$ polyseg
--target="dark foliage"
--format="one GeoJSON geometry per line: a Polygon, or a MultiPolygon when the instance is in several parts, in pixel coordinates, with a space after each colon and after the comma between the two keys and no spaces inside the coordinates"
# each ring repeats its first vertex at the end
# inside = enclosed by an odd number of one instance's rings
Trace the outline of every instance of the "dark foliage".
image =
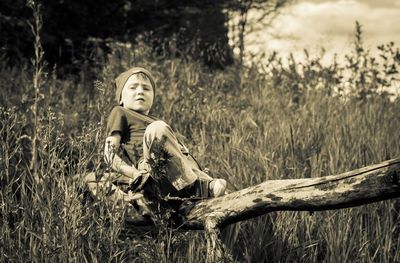
{"type": "MultiPolygon", "coordinates": [[[[61,68],[73,73],[82,69],[82,62],[89,63],[89,66],[95,66],[100,56],[104,58],[108,51],[107,45],[108,41],[117,41],[134,43],[138,38],[142,38],[151,45],[153,49],[163,55],[179,57],[188,55],[196,59],[202,60],[205,64],[215,67],[222,67],[232,62],[232,55],[228,44],[227,29],[225,25],[226,16],[222,11],[222,1],[162,1],[122,0],[108,1],[104,0],[96,1],[82,0],[78,1],[48,0],[41,1],[43,17],[42,43],[45,51],[45,58],[51,65],[56,64],[61,68]]],[[[28,59],[33,56],[32,37],[27,21],[31,20],[32,15],[24,0],[9,1],[5,0],[0,3],[0,26],[2,36],[0,40],[1,54],[10,64],[28,59]]]]}

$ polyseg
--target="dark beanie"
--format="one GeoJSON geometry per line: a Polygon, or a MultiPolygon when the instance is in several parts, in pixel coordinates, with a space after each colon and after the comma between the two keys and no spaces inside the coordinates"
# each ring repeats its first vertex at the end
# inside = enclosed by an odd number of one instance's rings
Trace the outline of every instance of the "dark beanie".
{"type": "Polygon", "coordinates": [[[149,71],[141,67],[134,67],[122,73],[115,79],[116,91],[115,93],[117,104],[119,104],[121,99],[121,94],[124,86],[130,76],[137,73],[142,73],[146,75],[149,79],[151,83],[153,89],[154,95],[155,93],[156,87],[155,83],[154,78],[149,71]]]}

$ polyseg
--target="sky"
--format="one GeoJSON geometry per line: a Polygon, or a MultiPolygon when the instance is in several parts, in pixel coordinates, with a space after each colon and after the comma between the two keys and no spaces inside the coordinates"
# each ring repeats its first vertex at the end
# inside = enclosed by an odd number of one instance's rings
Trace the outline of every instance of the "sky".
{"type": "Polygon", "coordinates": [[[373,54],[377,53],[377,46],[381,44],[386,44],[393,41],[398,48],[400,45],[400,0],[298,0],[283,9],[281,14],[276,18],[270,27],[260,29],[255,32],[248,34],[245,40],[247,50],[255,53],[277,51],[282,57],[286,57],[289,53],[293,53],[297,57],[301,58],[304,53],[303,50],[306,49],[312,54],[319,54],[322,48],[326,49],[325,62],[332,61],[333,54],[338,54],[340,61],[342,55],[350,52],[354,41],[355,21],[359,21],[362,26],[364,46],[369,48],[373,54]]]}

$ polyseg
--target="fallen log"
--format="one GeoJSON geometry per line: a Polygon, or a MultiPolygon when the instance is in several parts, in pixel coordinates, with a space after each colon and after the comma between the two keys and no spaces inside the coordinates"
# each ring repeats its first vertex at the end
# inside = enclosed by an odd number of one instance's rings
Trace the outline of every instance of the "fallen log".
{"type": "MultiPolygon", "coordinates": [[[[223,261],[225,252],[220,239],[220,229],[230,224],[263,215],[273,211],[316,211],[336,209],[358,206],[378,201],[400,197],[400,157],[380,163],[337,175],[303,179],[270,180],[260,184],[227,194],[221,197],[202,200],[195,203],[191,209],[187,209],[180,215],[184,218],[182,226],[186,229],[205,229],[208,253],[207,262],[213,262],[223,261]]],[[[142,222],[135,220],[142,225],[151,222],[142,222]]]]}
{"type": "Polygon", "coordinates": [[[226,225],[256,217],[274,211],[316,211],[336,209],[357,206],[383,200],[400,197],[400,159],[394,159],[341,174],[315,178],[280,180],[272,180],[217,198],[205,200],[198,203],[186,214],[186,228],[204,228],[206,233],[208,256],[206,261],[211,262],[223,261],[225,252],[220,239],[220,228],[226,225]]]}
{"type": "Polygon", "coordinates": [[[383,200],[400,197],[400,158],[386,161],[359,169],[337,175],[332,175],[323,177],[302,179],[272,180],[225,195],[221,197],[199,201],[186,215],[186,227],[193,229],[202,229],[208,217],[213,217],[218,227],[222,227],[226,225],[256,217],[274,211],[316,211],[336,209],[357,206],[383,200]]]}

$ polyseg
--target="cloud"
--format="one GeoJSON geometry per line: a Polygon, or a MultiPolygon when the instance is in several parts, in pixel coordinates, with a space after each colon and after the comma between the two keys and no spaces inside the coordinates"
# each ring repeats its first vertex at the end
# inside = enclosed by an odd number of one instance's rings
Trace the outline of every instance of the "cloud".
{"type": "Polygon", "coordinates": [[[330,54],[347,52],[352,48],[352,44],[354,40],[355,21],[360,21],[364,35],[363,41],[367,47],[374,48],[378,45],[387,43],[393,40],[396,44],[400,44],[400,8],[393,8],[400,5],[400,1],[346,0],[331,1],[315,0],[309,0],[307,1],[300,1],[290,6],[284,10],[282,15],[275,22],[272,28],[266,29],[248,36],[246,40],[248,46],[254,45],[258,45],[257,50],[274,50],[286,54],[305,49],[319,51],[323,46],[330,54]]]}
{"type": "MultiPolygon", "coordinates": [[[[400,7],[400,2],[395,0],[355,0],[355,2],[358,2],[368,6],[372,8],[382,8],[380,7],[387,8],[393,8],[400,7]]],[[[320,3],[325,3],[329,2],[332,3],[343,2],[343,0],[309,0],[307,1],[303,1],[301,2],[320,3]]]]}

